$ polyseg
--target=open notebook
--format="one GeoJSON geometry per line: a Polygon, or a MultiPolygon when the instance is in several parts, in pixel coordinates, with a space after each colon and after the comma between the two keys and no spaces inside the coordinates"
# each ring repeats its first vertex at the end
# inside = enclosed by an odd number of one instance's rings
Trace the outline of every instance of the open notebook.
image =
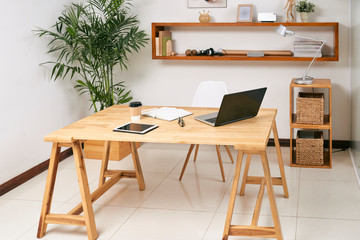
{"type": "Polygon", "coordinates": [[[171,121],[179,118],[180,117],[184,117],[192,114],[192,113],[182,109],[178,108],[164,107],[160,107],[162,108],[151,109],[142,111],[142,115],[147,116],[148,116],[164,120],[171,121]]]}

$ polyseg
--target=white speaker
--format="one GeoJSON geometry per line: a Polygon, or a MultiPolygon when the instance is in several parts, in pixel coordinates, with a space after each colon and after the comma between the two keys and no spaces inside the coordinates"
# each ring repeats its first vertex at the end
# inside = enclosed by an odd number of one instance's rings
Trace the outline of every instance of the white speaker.
{"type": "Polygon", "coordinates": [[[258,22],[276,22],[276,13],[274,12],[259,12],[258,15],[258,22]]]}

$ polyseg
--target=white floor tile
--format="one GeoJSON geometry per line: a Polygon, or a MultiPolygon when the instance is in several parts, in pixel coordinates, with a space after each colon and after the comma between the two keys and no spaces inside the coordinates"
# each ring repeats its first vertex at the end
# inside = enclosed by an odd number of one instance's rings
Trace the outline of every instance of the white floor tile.
{"type": "Polygon", "coordinates": [[[229,183],[227,180],[225,183],[219,180],[217,181],[210,177],[194,175],[189,175],[185,177],[179,182],[177,174],[170,174],[159,186],[145,201],[141,206],[147,208],[169,209],[180,210],[207,211],[215,211],[223,197],[229,183]]]}
{"type": "MultiPolygon", "coordinates": [[[[97,229],[99,235],[98,239],[108,240],[120,227],[131,215],[135,210],[135,208],[112,207],[108,206],[94,206],[95,221],[97,229]]],[[[78,240],[87,239],[86,227],[80,226],[56,225],[49,224],[47,230],[46,235],[41,239],[48,240],[48,239],[55,240],[61,240],[65,239],[78,240]]],[[[18,239],[20,240],[36,239],[37,226],[32,228],[27,232],[18,239]]],[[[58,211],[63,213],[68,211],[72,209],[73,205],[71,204],[65,204],[58,209],[58,211]]]]}
{"type": "MultiPolygon", "coordinates": [[[[47,170],[36,177],[14,189],[1,197],[4,199],[30,200],[42,201],[44,193],[47,174],[47,170]]],[[[77,178],[77,174],[75,169],[67,169],[59,169],[56,179],[54,192],[53,197],[53,202],[65,202],[71,198],[79,192],[79,187],[77,178]]],[[[99,173],[98,171],[87,169],[87,174],[89,183],[93,182],[98,177],[99,173]]]]}
{"type": "Polygon", "coordinates": [[[297,229],[296,240],[337,240],[341,239],[352,240],[360,240],[360,221],[345,220],[331,219],[307,218],[298,218],[297,223],[297,229]]]}
{"type": "Polygon", "coordinates": [[[314,180],[321,180],[344,181],[357,181],[356,177],[351,160],[349,157],[349,151],[342,151],[333,153],[332,158],[332,165],[333,163],[332,169],[309,168],[301,168],[300,175],[301,179],[314,180]]]}
{"type": "Polygon", "coordinates": [[[139,208],[131,217],[117,232],[111,239],[115,240],[120,239],[142,240],[146,239],[167,240],[183,240],[185,239],[198,240],[202,239],[213,216],[213,213],[189,211],[176,211],[153,209],[147,209],[139,208]]]}
{"type": "MultiPolygon", "coordinates": [[[[41,201],[34,201],[14,200],[10,200],[0,199],[0,227],[1,239],[5,239],[9,240],[16,239],[31,228],[33,227],[36,228],[39,221],[40,214],[42,203],[41,201]]],[[[52,203],[52,210],[57,208],[61,205],[57,203],[52,203]]],[[[36,232],[32,237],[27,239],[36,239],[36,232]]]]}
{"type": "MultiPolygon", "coordinates": [[[[144,191],[139,190],[138,184],[136,179],[122,179],[117,183],[108,191],[97,200],[94,205],[119,206],[124,207],[139,207],[144,201],[164,179],[166,175],[161,173],[144,173],[145,183],[146,187],[144,191]]],[[[76,194],[77,195],[67,202],[76,204],[81,201],[80,194],[76,194]]],[[[94,191],[97,187],[99,182],[95,181],[90,187],[91,191],[94,191]]]]}
{"type": "Polygon", "coordinates": [[[298,217],[303,217],[333,218],[342,219],[360,220],[360,190],[357,182],[348,182],[326,181],[306,180],[302,180],[300,184],[298,217]]]}
{"type": "MultiPolygon", "coordinates": [[[[217,240],[222,239],[225,223],[226,213],[217,213],[213,219],[207,231],[203,240],[217,240]]],[[[295,240],[296,226],[296,217],[280,217],[280,222],[282,229],[283,238],[287,240],[295,240]]],[[[248,225],[251,223],[252,215],[240,214],[234,214],[232,220],[232,225],[248,225]]],[[[259,219],[258,226],[273,226],[272,216],[261,216],[259,219]]],[[[234,236],[230,236],[229,239],[234,240],[241,239],[256,240],[261,239],[265,238],[254,238],[234,236]]]]}

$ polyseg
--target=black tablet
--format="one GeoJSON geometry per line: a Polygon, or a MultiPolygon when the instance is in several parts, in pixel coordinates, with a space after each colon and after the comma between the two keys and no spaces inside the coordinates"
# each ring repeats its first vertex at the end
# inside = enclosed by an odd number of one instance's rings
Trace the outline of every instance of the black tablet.
{"type": "Polygon", "coordinates": [[[114,128],[113,131],[120,132],[126,132],[131,133],[144,134],[158,127],[158,125],[146,124],[136,123],[130,122],[132,123],[127,123],[118,127],[114,128]]]}

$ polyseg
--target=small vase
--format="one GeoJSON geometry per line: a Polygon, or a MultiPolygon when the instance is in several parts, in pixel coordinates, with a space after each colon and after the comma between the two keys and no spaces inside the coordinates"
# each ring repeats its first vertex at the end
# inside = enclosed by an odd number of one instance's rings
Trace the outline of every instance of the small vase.
{"type": "Polygon", "coordinates": [[[308,12],[300,12],[300,17],[302,22],[309,22],[309,17],[310,13],[308,12]]]}

